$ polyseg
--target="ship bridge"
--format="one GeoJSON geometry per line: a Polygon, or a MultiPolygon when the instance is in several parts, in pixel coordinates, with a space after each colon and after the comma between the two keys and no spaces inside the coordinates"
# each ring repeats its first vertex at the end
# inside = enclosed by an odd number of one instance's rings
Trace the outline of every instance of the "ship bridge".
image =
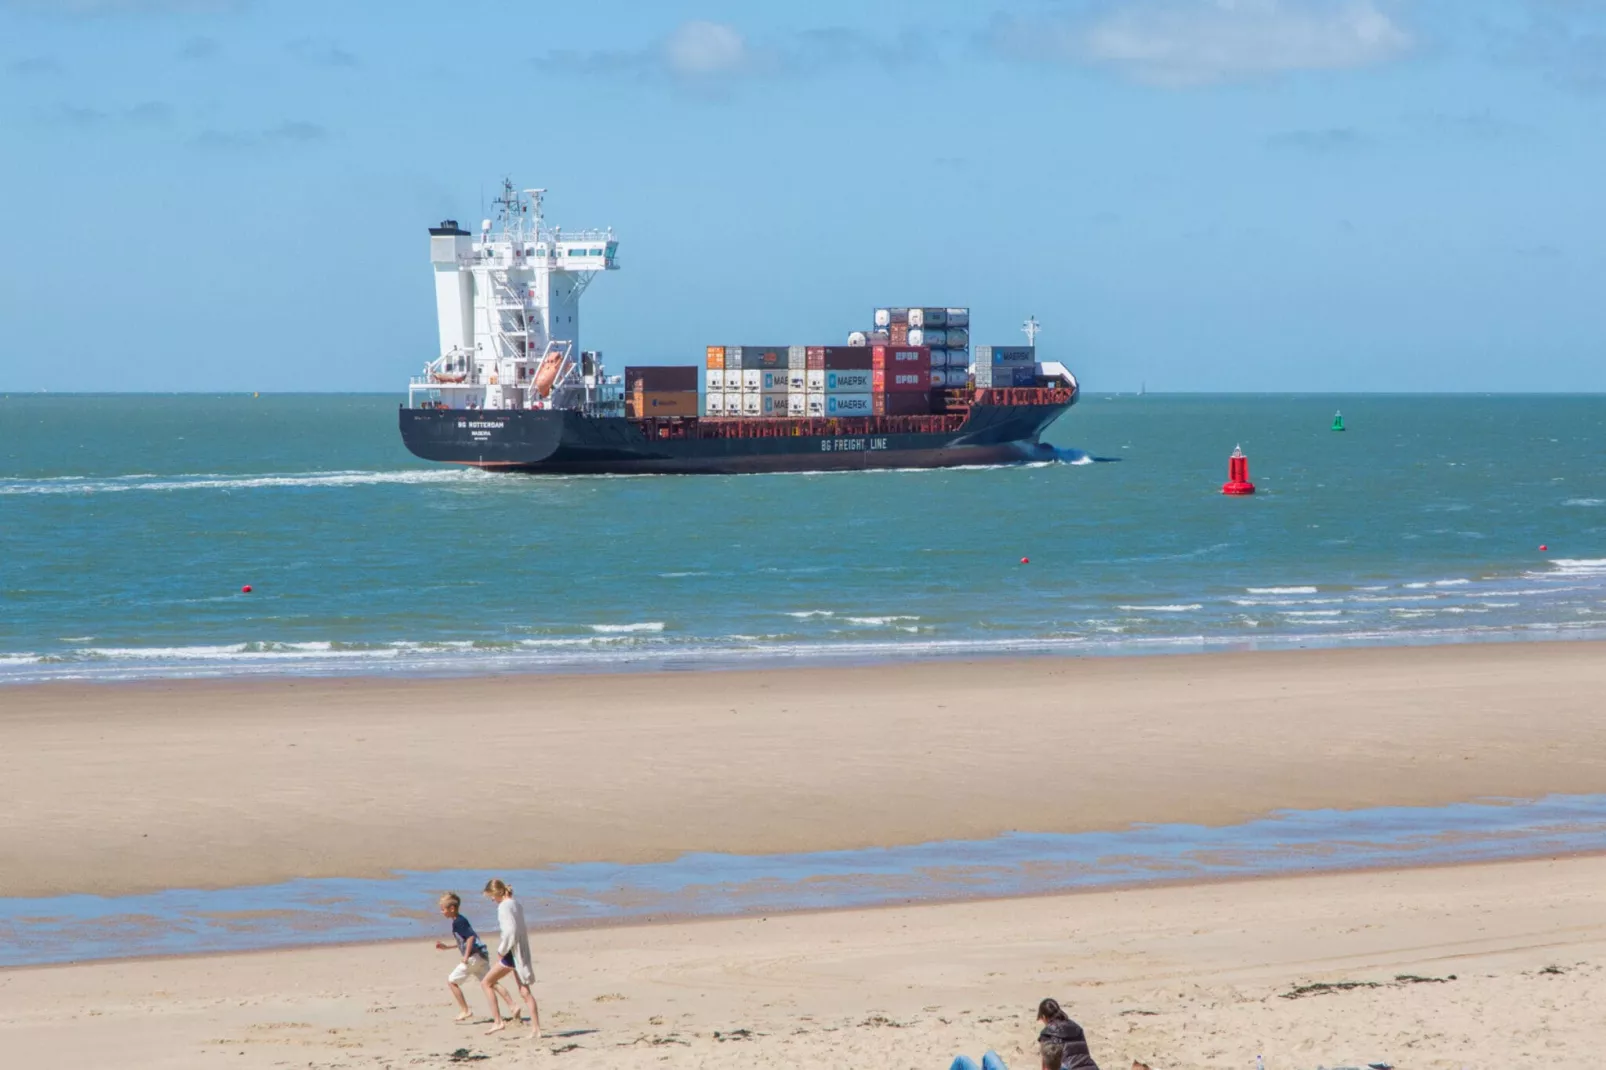
{"type": "Polygon", "coordinates": [[[440,353],[410,385],[410,405],[467,409],[581,408],[594,412],[622,408],[622,384],[607,382],[598,355],[581,350],[580,297],[598,274],[618,269],[618,242],[612,230],[570,230],[547,225],[543,218],[543,189],[518,189],[504,180],[495,220],[485,219],[476,235],[449,219],[430,229],[430,258],[434,270],[440,353]]]}

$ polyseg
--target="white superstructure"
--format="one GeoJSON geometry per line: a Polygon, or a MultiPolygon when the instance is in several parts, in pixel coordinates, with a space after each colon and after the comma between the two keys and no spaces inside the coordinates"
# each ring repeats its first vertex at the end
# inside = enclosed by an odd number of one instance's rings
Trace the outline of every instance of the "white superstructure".
{"type": "Polygon", "coordinates": [[[623,384],[605,374],[600,354],[580,350],[580,296],[599,273],[618,269],[616,240],[611,229],[565,232],[542,221],[542,189],[519,190],[504,180],[495,221],[486,218],[476,236],[449,219],[430,229],[430,258],[434,270],[440,353],[409,386],[409,405],[461,409],[576,409],[599,415],[621,415],[623,410],[623,384]]]}

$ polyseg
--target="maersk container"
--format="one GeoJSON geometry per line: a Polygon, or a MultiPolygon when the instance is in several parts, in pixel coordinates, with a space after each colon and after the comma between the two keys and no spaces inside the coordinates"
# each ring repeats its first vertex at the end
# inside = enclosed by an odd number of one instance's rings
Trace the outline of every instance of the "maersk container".
{"type": "Polygon", "coordinates": [[[760,390],[763,394],[786,393],[789,388],[789,370],[784,369],[776,371],[765,370],[758,373],[761,377],[760,390]]]}
{"type": "Polygon", "coordinates": [[[920,328],[942,328],[947,324],[945,308],[916,308],[912,307],[908,310],[907,321],[908,325],[911,329],[920,328]]]}
{"type": "Polygon", "coordinates": [[[806,357],[807,347],[799,345],[788,346],[787,355],[787,368],[801,370],[807,368],[806,357]]]}
{"type": "Polygon", "coordinates": [[[827,373],[824,369],[811,369],[805,372],[805,390],[809,393],[824,393],[827,373]]]}
{"type": "Polygon", "coordinates": [[[826,394],[810,392],[806,395],[805,408],[805,415],[809,418],[820,418],[824,416],[826,403],[826,394]]]}
{"type": "Polygon", "coordinates": [[[949,328],[969,328],[969,308],[946,308],[946,323],[949,328]]]}
{"type": "Polygon", "coordinates": [[[870,392],[873,388],[873,372],[868,369],[855,369],[853,370],[828,370],[823,373],[824,379],[823,389],[828,393],[857,393],[870,392]]]}
{"type": "Polygon", "coordinates": [[[946,340],[945,344],[949,347],[963,347],[969,345],[969,333],[967,328],[950,325],[946,330],[946,340]]]}
{"type": "Polygon", "coordinates": [[[825,396],[824,416],[831,417],[860,416],[873,414],[873,393],[861,393],[859,394],[829,394],[825,396]]]}
{"type": "Polygon", "coordinates": [[[710,393],[723,393],[725,384],[725,372],[721,369],[710,369],[705,372],[706,390],[710,393]]]}
{"type": "Polygon", "coordinates": [[[791,417],[805,417],[807,410],[807,395],[802,392],[788,392],[787,399],[787,415],[791,417]]]}
{"type": "Polygon", "coordinates": [[[761,417],[785,417],[788,413],[788,394],[767,394],[761,395],[761,417]]]}
{"type": "Polygon", "coordinates": [[[800,393],[806,392],[808,388],[808,377],[810,373],[804,369],[789,369],[787,375],[787,388],[789,392],[800,393]]]}
{"type": "MultiPolygon", "coordinates": [[[[749,370],[744,369],[741,373],[741,392],[746,393],[757,393],[762,390],[763,376],[763,371],[757,369],[749,370]]],[[[729,372],[727,368],[727,393],[730,385],[729,372]]]]}
{"type": "MultiPolygon", "coordinates": [[[[763,395],[756,393],[745,393],[741,395],[740,406],[740,414],[745,417],[751,416],[756,417],[762,415],[762,407],[763,395]]],[[[726,407],[729,411],[729,403],[726,407]]]]}
{"type": "Polygon", "coordinates": [[[844,370],[867,369],[872,366],[872,350],[868,347],[853,347],[849,346],[833,347],[823,347],[822,369],[827,370],[844,370]]]}
{"type": "Polygon", "coordinates": [[[706,369],[724,369],[726,360],[725,347],[719,346],[707,346],[706,351],[706,369]]]}
{"type": "Polygon", "coordinates": [[[920,327],[922,328],[911,328],[908,333],[908,344],[913,346],[942,347],[946,346],[947,333],[945,329],[920,327]]]}
{"type": "Polygon", "coordinates": [[[1029,346],[978,346],[976,348],[976,361],[978,365],[985,363],[997,366],[1035,364],[1036,360],[1036,348],[1029,346]]]}

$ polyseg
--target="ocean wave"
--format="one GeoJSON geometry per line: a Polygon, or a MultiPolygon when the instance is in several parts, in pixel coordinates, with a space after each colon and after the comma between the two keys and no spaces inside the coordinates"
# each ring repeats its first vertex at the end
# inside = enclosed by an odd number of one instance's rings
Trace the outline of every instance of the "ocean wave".
{"type": "Polygon", "coordinates": [[[1585,577],[1606,576],[1606,559],[1582,559],[1559,558],[1550,560],[1551,572],[1527,572],[1527,577],[1585,577]]]}
{"type": "Polygon", "coordinates": [[[1281,610],[1282,616],[1301,618],[1324,618],[1339,617],[1343,615],[1343,610],[1281,610]]]}
{"type": "Polygon", "coordinates": [[[665,630],[665,622],[639,622],[637,623],[615,624],[598,624],[590,625],[591,629],[602,634],[616,634],[657,633],[665,630]]]}
{"type": "Polygon", "coordinates": [[[1455,578],[1446,580],[1428,581],[1407,583],[1403,585],[1406,589],[1417,590],[1421,589],[1466,586],[1471,583],[1471,579],[1461,578],[1455,578]]]}
{"type": "Polygon", "coordinates": [[[91,479],[73,476],[38,479],[0,479],[0,495],[84,495],[102,493],[157,492],[193,490],[234,490],[268,488],[325,488],[388,484],[451,484],[493,479],[492,475],[473,469],[382,471],[327,471],[296,473],[266,473],[257,475],[219,474],[184,474],[168,476],[141,475],[91,479]]]}
{"type": "Polygon", "coordinates": [[[819,617],[829,618],[835,616],[834,611],[822,610],[811,610],[807,611],[789,611],[784,614],[795,619],[804,620],[819,617]]]}
{"type": "Polygon", "coordinates": [[[919,616],[901,615],[890,615],[888,616],[869,616],[863,617],[851,616],[844,618],[847,622],[864,626],[879,627],[891,625],[906,621],[919,621],[919,616]]]}
{"type": "Polygon", "coordinates": [[[1250,587],[1245,589],[1247,593],[1257,595],[1317,594],[1319,589],[1314,586],[1291,586],[1287,587],[1250,587]]]}
{"type": "Polygon", "coordinates": [[[1606,499],[1590,498],[1572,498],[1564,501],[1561,505],[1571,507],[1598,507],[1606,504],[1606,499]]]}
{"type": "Polygon", "coordinates": [[[1135,605],[1118,605],[1118,609],[1128,612],[1150,612],[1181,613],[1197,611],[1204,608],[1201,603],[1187,604],[1135,605]]]}
{"type": "Polygon", "coordinates": [[[1346,600],[1340,598],[1289,599],[1266,598],[1256,599],[1230,599],[1232,604],[1244,607],[1275,607],[1284,606],[1340,604],[1346,600]]]}

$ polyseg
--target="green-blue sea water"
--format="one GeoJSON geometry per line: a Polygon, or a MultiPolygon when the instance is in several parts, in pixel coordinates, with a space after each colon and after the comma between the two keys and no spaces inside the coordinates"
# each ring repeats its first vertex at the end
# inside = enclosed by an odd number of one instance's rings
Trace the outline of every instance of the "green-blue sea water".
{"type": "Polygon", "coordinates": [[[1091,392],[1048,432],[1063,462],[1012,468],[721,477],[549,477],[487,474],[417,462],[399,443],[395,396],[0,396],[0,680],[288,672],[453,672],[660,667],[1046,652],[1094,653],[1606,635],[1606,398],[1594,396],[1102,396],[1091,392]],[[1260,493],[1249,499],[1221,496],[1229,452],[1241,443],[1260,493]],[[1329,430],[1340,407],[1348,430],[1329,430]]]}

